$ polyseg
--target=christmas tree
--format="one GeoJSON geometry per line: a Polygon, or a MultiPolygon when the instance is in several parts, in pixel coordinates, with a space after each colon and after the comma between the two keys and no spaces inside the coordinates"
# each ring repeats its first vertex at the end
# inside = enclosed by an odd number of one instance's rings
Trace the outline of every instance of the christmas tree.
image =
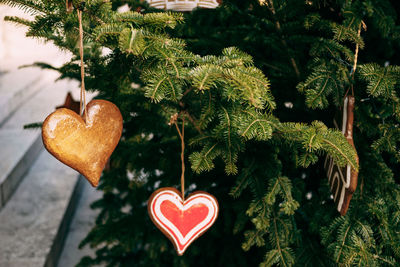
{"type": "MultiPolygon", "coordinates": [[[[227,0],[216,10],[198,10],[185,14],[153,10],[141,1],[117,1],[87,0],[72,1],[75,9],[83,10],[84,48],[87,90],[99,91],[99,98],[110,100],[120,108],[124,119],[123,136],[111,159],[111,168],[103,174],[99,187],[104,193],[103,198],[92,205],[101,211],[95,226],[82,243],[96,248],[96,258],[82,258],[80,266],[89,266],[101,263],[113,266],[393,266],[400,260],[400,236],[399,139],[400,104],[398,98],[400,71],[395,53],[399,48],[399,4],[395,1],[380,0],[350,1],[281,1],[276,0],[254,1],[227,0]],[[179,186],[180,165],[180,140],[175,128],[167,124],[175,113],[181,126],[185,122],[187,192],[202,190],[212,193],[220,204],[220,215],[214,226],[203,236],[194,242],[183,257],[177,256],[170,242],[153,225],[147,214],[146,200],[158,187],[179,186]],[[359,171],[358,186],[346,215],[340,216],[332,199],[327,177],[322,165],[327,154],[340,166],[350,165],[353,171],[359,171]],[[354,139],[357,153],[332,123],[336,113],[341,113],[344,96],[355,96],[354,139]],[[127,2],[132,11],[121,13],[115,10],[127,2]]],[[[6,20],[28,26],[27,36],[54,42],[58,47],[72,51],[75,57],[59,69],[40,62],[35,65],[60,71],[60,78],[80,79],[77,12],[67,12],[65,2],[42,0],[0,0],[0,2],[23,9],[36,16],[31,21],[9,16],[6,20]]]]}

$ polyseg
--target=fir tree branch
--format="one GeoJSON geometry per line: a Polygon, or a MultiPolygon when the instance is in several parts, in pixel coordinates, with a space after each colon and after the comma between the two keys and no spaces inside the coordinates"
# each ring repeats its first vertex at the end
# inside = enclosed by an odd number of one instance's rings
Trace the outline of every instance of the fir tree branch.
{"type": "Polygon", "coordinates": [[[323,141],[333,148],[336,151],[344,158],[345,158],[349,165],[350,164],[352,168],[352,169],[358,171],[358,167],[350,157],[336,145],[331,142],[331,141],[327,139],[323,139],[323,141]]]}
{"type": "Polygon", "coordinates": [[[276,218],[277,218],[275,213],[274,211],[272,212],[273,216],[274,234],[275,236],[277,248],[281,259],[281,263],[283,263],[283,266],[287,267],[288,266],[285,260],[284,259],[281,247],[280,246],[280,240],[277,228],[276,218]]]}
{"type": "Polygon", "coordinates": [[[188,119],[192,124],[201,136],[202,135],[204,134],[200,127],[199,128],[198,124],[193,118],[187,110],[185,111],[184,112],[184,113],[188,119]]]}
{"type": "Polygon", "coordinates": [[[8,5],[12,7],[16,7],[27,13],[34,15],[44,13],[44,14],[48,14],[48,11],[42,6],[37,3],[37,1],[29,0],[0,0],[0,4],[4,4],[8,5]]]}
{"type": "Polygon", "coordinates": [[[29,27],[33,25],[32,21],[29,21],[29,20],[14,16],[5,16],[4,19],[4,21],[7,21],[12,22],[18,25],[21,25],[29,27]]]}
{"type": "Polygon", "coordinates": [[[266,0],[268,1],[264,1],[264,2],[270,10],[271,13],[275,22],[275,26],[277,31],[280,36],[281,42],[284,48],[286,49],[289,60],[289,62],[292,66],[295,72],[297,78],[300,79],[300,72],[296,62],[293,56],[291,56],[290,50],[288,45],[284,37],[283,37],[281,25],[280,21],[277,19],[276,12],[274,5],[274,1],[272,0],[266,0]]]}
{"type": "Polygon", "coordinates": [[[339,263],[340,257],[342,253],[343,249],[343,248],[345,245],[346,240],[349,230],[350,232],[351,226],[352,225],[348,225],[344,234],[339,252],[336,259],[336,262],[339,263]]]}

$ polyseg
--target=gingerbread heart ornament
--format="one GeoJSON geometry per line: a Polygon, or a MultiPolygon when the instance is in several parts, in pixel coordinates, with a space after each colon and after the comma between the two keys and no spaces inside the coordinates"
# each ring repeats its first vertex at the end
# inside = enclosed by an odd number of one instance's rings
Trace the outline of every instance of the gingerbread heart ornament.
{"type": "Polygon", "coordinates": [[[151,196],[148,203],[148,210],[150,217],[156,226],[171,240],[174,245],[178,255],[182,255],[191,243],[211,227],[217,218],[219,209],[217,200],[211,195],[202,191],[195,192],[183,201],[179,192],[174,188],[166,187],[155,191],[151,196]]]}
{"type": "Polygon", "coordinates": [[[81,173],[90,183],[94,187],[98,185],[102,171],[105,166],[108,159],[119,142],[122,133],[123,123],[122,116],[118,108],[113,103],[103,100],[92,100],[87,106],[87,119],[86,123],[79,115],[71,110],[64,108],[58,109],[47,117],[42,126],[42,137],[45,148],[55,157],[62,162],[81,173]]]}
{"type": "MultiPolygon", "coordinates": [[[[358,172],[352,169],[348,163],[345,168],[341,168],[334,162],[333,157],[327,156],[325,160],[324,167],[326,171],[333,199],[338,210],[343,217],[346,214],[349,207],[352,196],[357,187],[358,176],[358,172]]],[[[342,132],[351,146],[356,150],[353,139],[353,132],[354,112],[355,98],[352,96],[346,96],[344,100],[344,104],[342,118],[342,132]]],[[[335,126],[339,128],[335,119],[334,121],[335,126]]],[[[356,155],[357,164],[359,162],[358,155],[356,155]]]]}

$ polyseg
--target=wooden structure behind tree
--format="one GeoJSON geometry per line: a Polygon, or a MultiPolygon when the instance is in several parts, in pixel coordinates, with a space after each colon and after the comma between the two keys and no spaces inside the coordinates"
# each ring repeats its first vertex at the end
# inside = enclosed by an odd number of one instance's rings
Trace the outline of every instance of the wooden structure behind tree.
{"type": "Polygon", "coordinates": [[[222,0],[147,0],[147,1],[152,7],[160,9],[171,10],[184,12],[185,11],[192,11],[193,9],[198,7],[203,8],[208,8],[212,9],[218,7],[221,1],[222,0]]]}

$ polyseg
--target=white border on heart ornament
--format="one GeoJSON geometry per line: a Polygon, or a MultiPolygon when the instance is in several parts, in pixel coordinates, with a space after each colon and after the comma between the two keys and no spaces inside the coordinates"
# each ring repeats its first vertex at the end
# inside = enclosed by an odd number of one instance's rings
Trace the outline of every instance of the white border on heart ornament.
{"type": "Polygon", "coordinates": [[[169,190],[162,190],[153,197],[150,204],[150,211],[152,216],[159,226],[171,237],[175,244],[178,254],[182,255],[190,244],[200,235],[209,228],[210,228],[217,218],[218,210],[218,205],[215,199],[208,194],[204,193],[195,193],[183,202],[180,196],[175,191],[169,190]],[[162,214],[160,207],[162,203],[167,200],[170,201],[176,205],[179,209],[184,211],[197,204],[205,204],[208,208],[208,213],[205,219],[187,233],[185,237],[182,234],[177,227],[162,214]]]}

